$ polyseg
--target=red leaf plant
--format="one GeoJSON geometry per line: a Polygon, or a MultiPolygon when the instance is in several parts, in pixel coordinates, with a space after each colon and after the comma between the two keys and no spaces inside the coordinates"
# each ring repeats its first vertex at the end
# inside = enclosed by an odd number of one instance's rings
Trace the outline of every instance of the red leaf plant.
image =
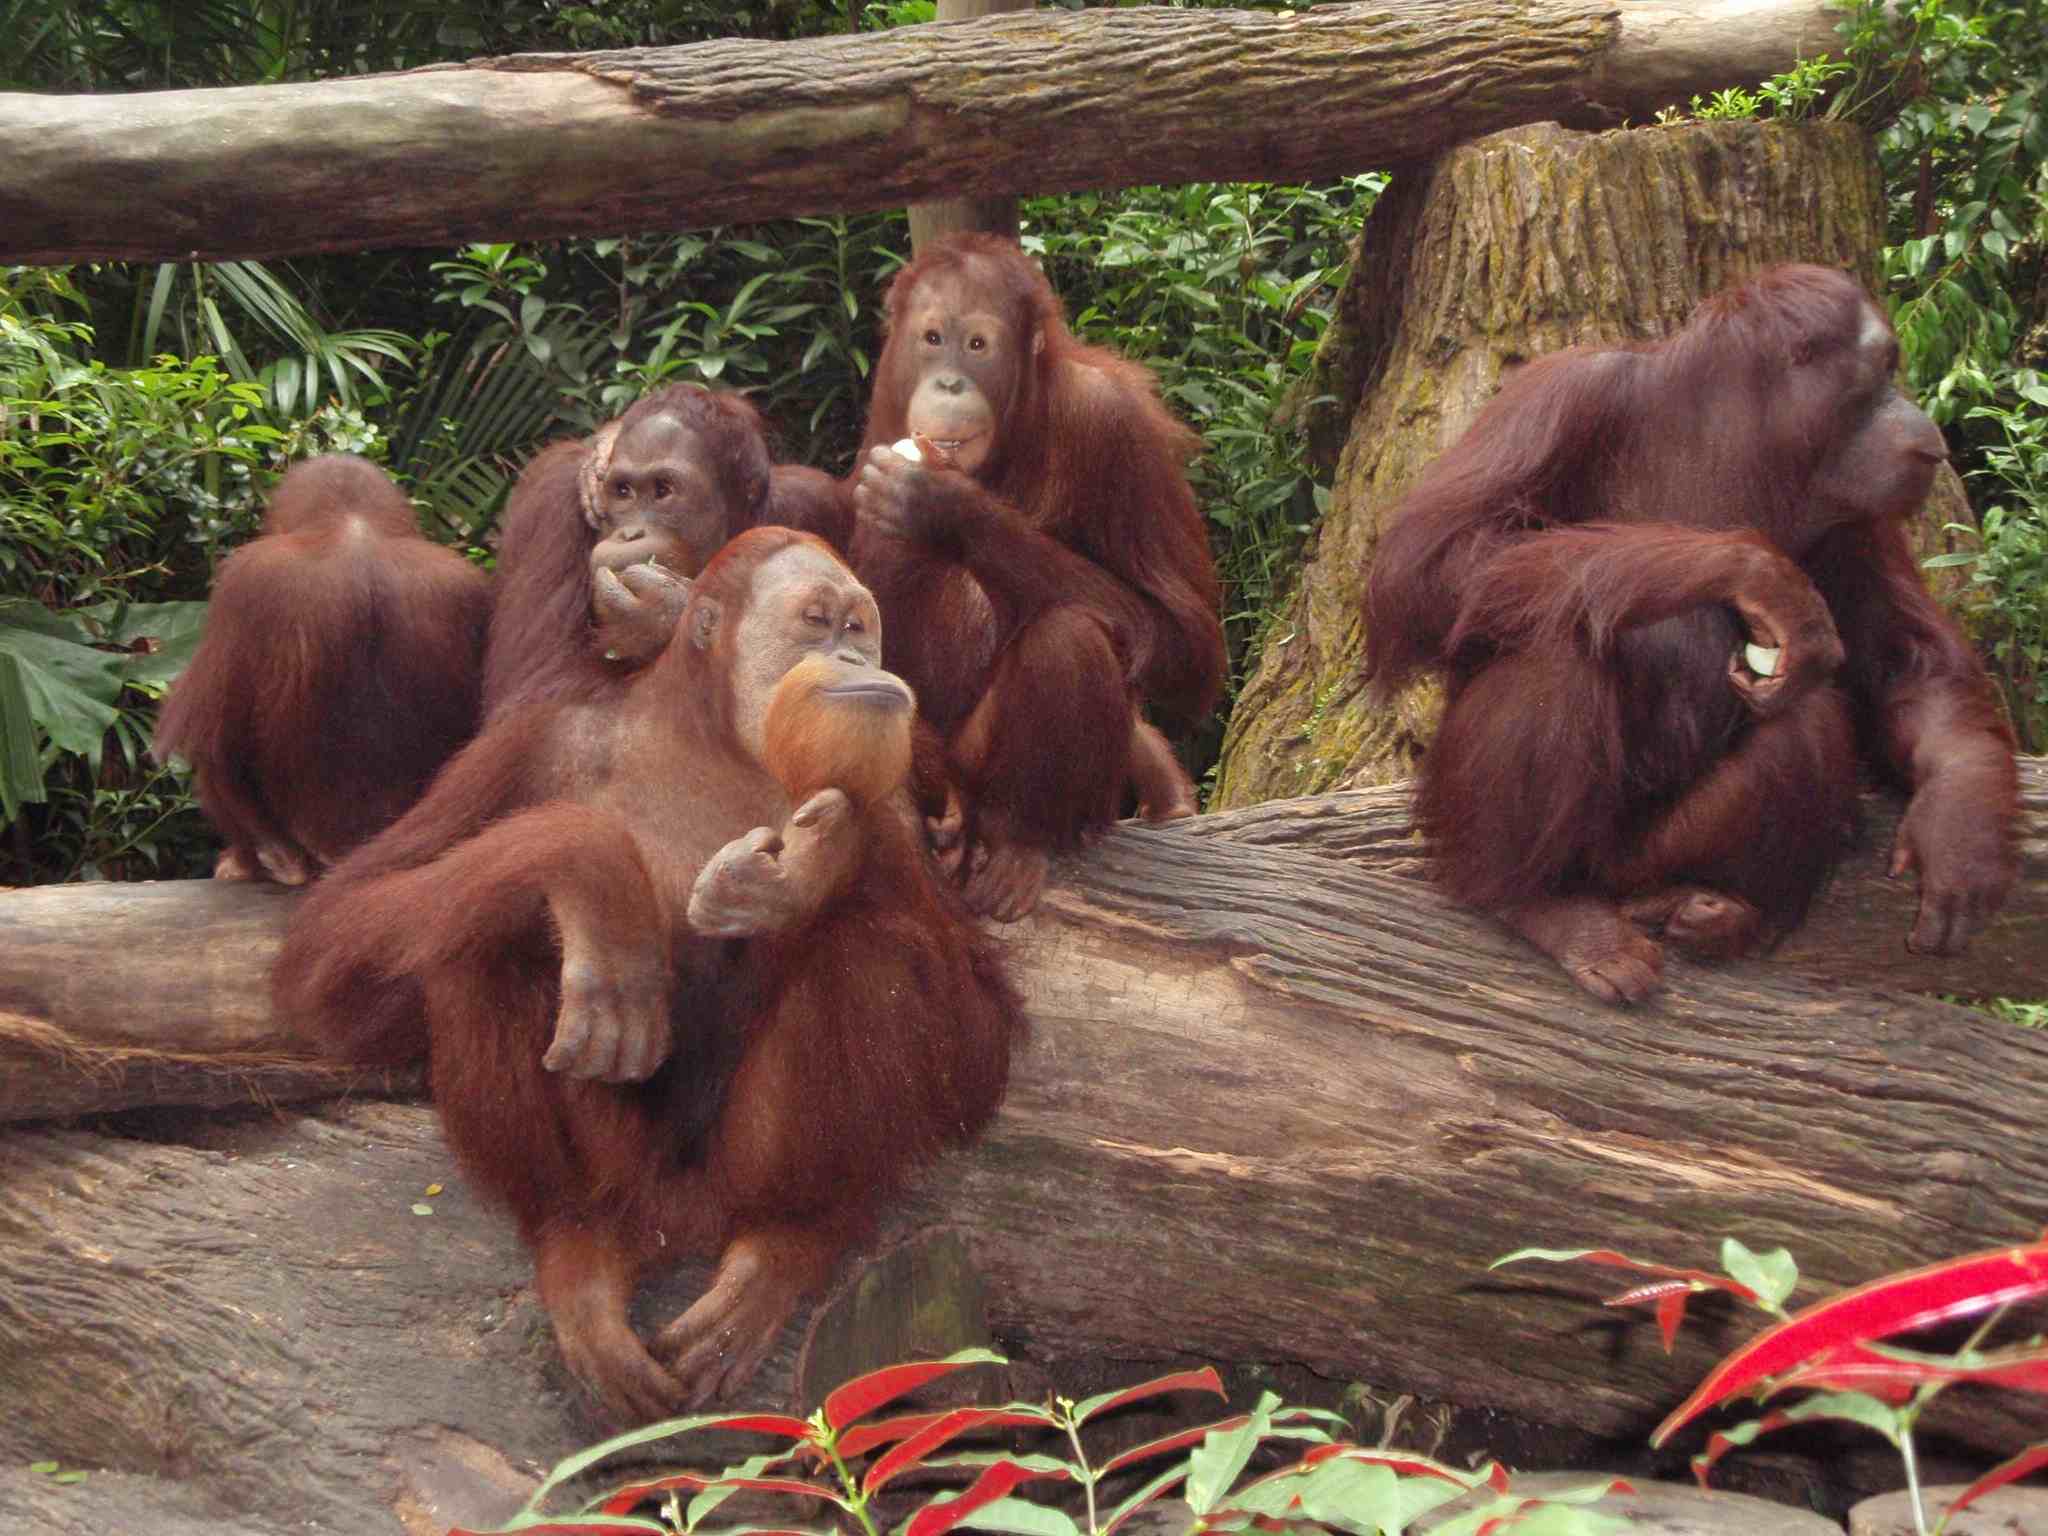
{"type": "MultiPolygon", "coordinates": [[[[1986,1493],[2048,1466],[2048,1443],[2025,1448],[1972,1484],[1930,1528],[1921,1504],[1913,1434],[1919,1415],[1940,1392],[1957,1385],[1993,1386],[2048,1395],[2048,1345],[2038,1338],[1992,1350],[1983,1345],[2008,1307],[2048,1293],[2048,1239],[1953,1258],[1870,1281],[1786,1316],[1773,1298],[1730,1278],[1638,1261],[1610,1250],[1522,1250],[1495,1263],[1530,1258],[1573,1260],[1627,1268],[1661,1278],[1608,1300],[1607,1305],[1653,1304],[1668,1352],[1687,1297],[1703,1289],[1722,1289],[1782,1319],[1724,1358],[1651,1435],[1656,1447],[1710,1408],[1744,1395],[1762,1401],[1798,1388],[1822,1394],[1715,1433],[1693,1465],[1703,1487],[1709,1470],[1726,1452],[1789,1424],[1827,1418],[1859,1423],[1886,1436],[1904,1460],[1918,1536],[1937,1536],[1953,1515],[1986,1493]],[[1926,1353],[1880,1341],[1973,1317],[1983,1320],[1964,1345],[1950,1354],[1926,1353]]],[[[1725,1250],[1754,1265],[1748,1251],[1733,1243],[1725,1250]]]]}

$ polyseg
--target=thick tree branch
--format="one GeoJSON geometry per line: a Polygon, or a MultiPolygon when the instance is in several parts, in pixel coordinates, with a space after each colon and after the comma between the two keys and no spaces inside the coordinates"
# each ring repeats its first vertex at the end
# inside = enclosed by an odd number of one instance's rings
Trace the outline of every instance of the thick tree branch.
{"type": "Polygon", "coordinates": [[[529,55],[392,75],[306,84],[100,96],[0,95],[0,262],[209,259],[677,228],[952,198],[1202,179],[1312,179],[1409,161],[1503,126],[1550,119],[1609,126],[1702,91],[1753,83],[1805,55],[1837,48],[1836,15],[1818,0],[1694,0],[1622,5],[1573,0],[1397,0],[1284,14],[1154,9],[1038,12],[786,43],[727,42],[585,55],[529,55]]]}
{"type": "MultiPolygon", "coordinates": [[[[1156,829],[1118,828],[1095,851],[1060,868],[1052,912],[1084,911],[1112,946],[1081,962],[1037,942],[1050,917],[1018,929],[1017,954],[1029,986],[1076,985],[1092,993],[1161,965],[1161,995],[1146,1006],[1173,1016],[1206,1006],[1180,984],[1212,968],[1282,965],[1268,928],[1286,932],[1320,987],[1354,989],[1435,1017],[1447,1007],[1486,1017],[1470,990],[1481,975],[1486,996],[1519,996],[1562,1037],[1611,1030],[1618,1015],[1578,994],[1545,959],[1489,922],[1452,906],[1426,884],[1423,851],[1409,831],[1405,785],[1260,805],[1156,829]],[[1163,924],[1188,924],[1174,955],[1161,957],[1149,936],[1163,924]]],[[[275,886],[192,881],[40,887],[0,893],[0,1122],[161,1103],[226,1104],[327,1096],[370,1080],[317,1060],[268,1007],[267,967],[295,899],[275,886]]],[[[2023,876],[1999,919],[1959,958],[1916,956],[1903,947],[1916,899],[1912,884],[1882,875],[1899,805],[1889,797],[1867,797],[1864,844],[1846,860],[1805,926],[1771,958],[1709,969],[1673,959],[1671,987],[1649,1017],[1754,1007],[1755,986],[1784,995],[1809,1022],[1886,1011],[1873,989],[2030,998],[2048,996],[2048,763],[2032,758],[2024,763],[2023,876]]],[[[1113,1033],[1122,1003],[1105,1003],[1091,1020],[1113,1033]]]]}

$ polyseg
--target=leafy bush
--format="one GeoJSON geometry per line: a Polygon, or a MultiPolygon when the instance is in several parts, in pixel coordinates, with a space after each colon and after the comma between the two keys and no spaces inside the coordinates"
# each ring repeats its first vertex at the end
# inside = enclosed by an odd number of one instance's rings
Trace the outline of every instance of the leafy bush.
{"type": "Polygon", "coordinates": [[[79,290],[63,269],[0,268],[0,817],[14,824],[6,880],[203,873],[203,827],[176,774],[145,760],[155,701],[197,644],[209,574],[217,553],[259,525],[262,495],[284,462],[316,452],[372,447],[376,435],[359,413],[329,408],[299,422],[275,415],[260,383],[232,378],[215,357],[159,357],[145,367],[118,370],[91,356],[93,338],[79,290]]]}
{"type": "Polygon", "coordinates": [[[1210,520],[1226,591],[1226,626],[1237,659],[1277,603],[1304,535],[1320,516],[1329,495],[1307,464],[1305,441],[1290,426],[1301,405],[1296,397],[1349,265],[1350,245],[1387,178],[1372,172],[1325,186],[1202,183],[1030,200],[1024,207],[1023,244],[1041,257],[1079,335],[1143,361],[1157,373],[1167,402],[1205,439],[1206,455],[1191,468],[1199,500],[1210,520]]]}
{"type": "Polygon", "coordinates": [[[1859,0],[1844,27],[1862,76],[1848,109],[1874,108],[1882,122],[1878,140],[1892,226],[1882,268],[1910,391],[1945,430],[1965,476],[1981,496],[1977,550],[1963,553],[1980,596],[1981,635],[2028,749],[2048,750],[2040,640],[2048,630],[2048,583],[2040,580],[2048,529],[2048,480],[2041,461],[2041,371],[2048,363],[2048,12],[2040,0],[1859,0]]]}
{"type": "Polygon", "coordinates": [[[1952,531],[1977,544],[1975,549],[1929,559],[1929,566],[1969,565],[1974,626],[2003,689],[2009,711],[2022,741],[2037,751],[2048,746],[2048,381],[2031,369],[2012,370],[2009,388],[2019,401],[2016,408],[1992,403],[1971,408],[1965,420],[1995,424],[2003,439],[1982,448],[1982,467],[1971,471],[1970,479],[1990,492],[1980,495],[1977,526],[1950,525],[1952,531]]]}
{"type": "Polygon", "coordinates": [[[721,1507],[741,1492],[823,1502],[842,1528],[877,1536],[876,1498],[911,1473],[949,1477],[968,1486],[926,1497],[897,1529],[905,1536],[941,1536],[957,1527],[1040,1536],[1113,1536],[1134,1514],[1177,1488],[1194,1515],[1189,1534],[1343,1530],[1358,1536],[1398,1536],[1419,1516],[1463,1497],[1469,1505],[1437,1528],[1437,1536],[1514,1530],[1529,1536],[1614,1536],[1626,1523],[1582,1507],[1625,1485],[1610,1481],[1536,1500],[1514,1495],[1505,1469],[1495,1464],[1467,1473],[1409,1453],[1335,1442],[1315,1422],[1342,1422],[1323,1410],[1285,1407],[1269,1392],[1251,1412],[1135,1446],[1098,1461],[1084,1449],[1082,1430],[1120,1408],[1173,1391],[1223,1393],[1213,1369],[1183,1372],[1077,1402],[1065,1398],[871,1418],[878,1409],[963,1366],[1004,1361],[986,1350],[965,1350],[944,1360],[886,1367],[838,1387],[808,1419],[773,1413],[708,1414],[667,1421],[616,1437],[558,1464],[502,1533],[535,1530],[765,1536],[768,1528],[716,1518],[721,1507]],[[684,1472],[628,1483],[565,1515],[544,1512],[549,1496],[608,1457],[707,1430],[755,1432],[782,1445],[714,1475],[684,1472]],[[1050,1450],[959,1450],[957,1441],[993,1430],[1032,1431],[1050,1450]],[[1276,1470],[1245,1476],[1255,1450],[1277,1440],[1307,1446],[1301,1458],[1276,1470]],[[1079,1513],[1015,1496],[1028,1483],[1074,1490],[1079,1513]],[[1136,1482],[1106,1503],[1110,1488],[1136,1482]]]}

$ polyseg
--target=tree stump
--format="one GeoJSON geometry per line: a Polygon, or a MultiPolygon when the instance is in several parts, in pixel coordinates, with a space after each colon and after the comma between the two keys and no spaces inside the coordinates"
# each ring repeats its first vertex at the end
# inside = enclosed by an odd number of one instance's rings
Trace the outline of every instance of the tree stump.
{"type": "MultiPolygon", "coordinates": [[[[1407,778],[1434,729],[1441,689],[1427,681],[1381,709],[1360,685],[1362,576],[1385,518],[1422,468],[1462,433],[1514,364],[1577,343],[1654,340],[1679,326],[1701,299],[1779,261],[1806,261],[1846,268],[1871,283],[1885,218],[1881,185],[1868,137],[1854,125],[1712,122],[1593,135],[1545,125],[1495,134],[1394,179],[1369,217],[1308,393],[1335,397],[1309,419],[1319,453],[1335,461],[1334,493],[1299,579],[1229,720],[1213,804],[1219,808],[1407,778]]],[[[1936,548],[1945,522],[1968,518],[1959,483],[1947,472],[1924,521],[1936,548]]]]}

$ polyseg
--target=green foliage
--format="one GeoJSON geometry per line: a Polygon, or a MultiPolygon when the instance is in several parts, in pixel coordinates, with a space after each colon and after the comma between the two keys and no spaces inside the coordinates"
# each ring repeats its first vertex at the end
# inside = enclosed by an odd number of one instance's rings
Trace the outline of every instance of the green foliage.
{"type": "MultiPolygon", "coordinates": [[[[60,612],[18,597],[0,600],[0,819],[14,821],[33,805],[33,858],[17,847],[8,881],[33,877],[64,879],[172,875],[203,870],[204,827],[176,772],[145,760],[156,698],[188,661],[200,638],[206,603],[129,604],[113,599],[60,612]]],[[[26,817],[16,827],[32,829],[26,817]]]]}
{"type": "Polygon", "coordinates": [[[0,515],[0,588],[65,608],[111,596],[141,600],[201,594],[216,548],[254,530],[269,467],[312,452],[365,448],[376,436],[359,413],[331,408],[296,421],[279,416],[257,382],[234,379],[215,356],[159,356],[141,368],[115,369],[92,355],[93,334],[71,274],[63,269],[0,268],[0,515]]]}
{"type": "Polygon", "coordinates": [[[1289,577],[1302,538],[1322,512],[1328,493],[1314,478],[1301,434],[1293,429],[1302,378],[1332,313],[1350,258],[1350,245],[1387,178],[1375,172],[1325,186],[1202,183],[1032,200],[1024,209],[1024,244],[1040,255],[1079,335],[1144,362],[1157,374],[1165,400],[1204,438],[1206,453],[1190,470],[1200,501],[1210,519],[1226,594],[1226,622],[1234,656],[1240,656],[1271,613],[1289,577]]]}
{"type": "Polygon", "coordinates": [[[1832,82],[1854,73],[1854,67],[1846,61],[1833,61],[1824,53],[1810,60],[1797,60],[1790,70],[1770,78],[1758,87],[1756,94],[1760,105],[1769,107],[1771,118],[1780,121],[1799,121],[1808,118],[1822,101],[1832,82]]]}
{"type": "Polygon", "coordinates": [[[129,360],[140,361],[168,350],[187,357],[213,352],[236,380],[258,384],[272,412],[281,417],[315,414],[328,393],[343,406],[354,407],[384,398],[386,367],[408,370],[419,345],[389,327],[331,331],[324,328],[281,277],[259,262],[231,262],[160,265],[146,291],[138,288],[129,360]],[[264,340],[268,362],[253,363],[239,333],[252,325],[264,340]]]}
{"type": "Polygon", "coordinates": [[[1693,117],[1703,121],[1724,120],[1745,120],[1757,116],[1761,98],[1756,93],[1731,87],[1716,91],[1703,101],[1698,94],[1691,98],[1690,106],[1693,117]]]}
{"type": "Polygon", "coordinates": [[[160,356],[141,368],[116,369],[95,356],[83,295],[65,269],[0,269],[0,819],[15,823],[6,881],[108,874],[182,874],[193,870],[203,829],[176,777],[145,758],[154,702],[196,645],[208,574],[219,551],[255,530],[263,493],[281,464],[312,452],[371,447],[375,435],[359,413],[329,407],[296,421],[276,414],[260,383],[234,379],[216,358],[160,356]]]}
{"type": "Polygon", "coordinates": [[[1831,61],[1826,53],[1809,60],[1796,61],[1792,68],[1761,83],[1753,92],[1735,88],[1721,89],[1705,99],[1696,94],[1690,99],[1689,112],[1673,108],[1662,108],[1655,116],[1656,123],[1667,125],[1685,121],[1689,117],[1700,120],[1743,120],[1768,115],[1775,121],[1796,122],[1811,117],[1828,92],[1830,83],[1853,73],[1855,67],[1844,61],[1831,61]]]}
{"type": "Polygon", "coordinates": [[[578,6],[557,0],[297,0],[285,5],[232,0],[0,0],[0,34],[10,43],[0,63],[0,89],[110,90],[245,84],[375,73],[486,54],[639,46],[738,35],[777,39],[846,29],[847,8],[835,0],[611,0],[578,6]]]}
{"type": "Polygon", "coordinates": [[[2020,403],[2014,409],[1992,403],[1971,408],[1964,420],[1994,424],[2002,438],[1981,448],[1981,465],[1969,477],[1981,487],[1976,525],[1951,524],[1948,529],[1976,547],[1930,559],[1929,566],[1967,565],[1970,569],[1970,611],[1975,629],[2001,684],[2011,717],[2022,740],[2037,749],[2048,740],[2048,382],[2032,369],[2014,369],[2008,386],[2020,403]]]}
{"type": "Polygon", "coordinates": [[[938,1360],[885,1367],[835,1389],[808,1419],[773,1413],[704,1414],[655,1424],[608,1440],[558,1464],[501,1532],[566,1529],[741,1536],[764,1528],[714,1517],[736,1493],[817,1502],[835,1523],[810,1529],[777,1523],[767,1529],[880,1536],[877,1497],[915,1473],[915,1507],[895,1528],[903,1536],[941,1536],[958,1527],[1031,1536],[1113,1536],[1139,1510],[1178,1490],[1192,1513],[1188,1535],[1341,1531],[1356,1536],[1400,1536],[1419,1516],[1463,1499],[1438,1536],[1470,1536],[1511,1527],[1534,1536],[1615,1536],[1625,1523],[1587,1508],[1615,1486],[1601,1481],[1538,1501],[1512,1495],[1506,1469],[1491,1464],[1469,1473],[1409,1453],[1336,1442],[1319,1426],[1342,1418],[1320,1410],[1284,1406],[1268,1392],[1250,1412],[1101,1456],[1089,1455],[1082,1431],[1128,1405],[1182,1392],[1223,1393],[1213,1369],[1186,1371],[1077,1402],[1067,1398],[872,1417],[903,1395],[965,1366],[1004,1363],[1001,1357],[977,1348],[938,1360]],[[748,1432],[778,1445],[714,1475],[686,1472],[629,1482],[570,1512],[547,1512],[550,1496],[609,1457],[703,1431],[748,1432]],[[1298,1461],[1246,1476],[1256,1450],[1287,1441],[1306,1447],[1298,1461]],[[987,1449],[994,1430],[1032,1449],[987,1449]],[[1041,1498],[1016,1496],[1028,1484],[1041,1498]]]}
{"type": "Polygon", "coordinates": [[[2022,1028],[2037,1029],[2048,1029],[2048,1001],[2018,1001],[2000,998],[1987,1000],[1980,1005],[1984,1010],[2022,1028]]]}
{"type": "Polygon", "coordinates": [[[579,242],[571,248],[586,292],[595,277],[607,302],[592,315],[608,345],[604,363],[571,395],[586,426],[612,417],[641,394],[675,378],[745,390],[777,429],[783,455],[841,472],[851,464],[865,409],[866,381],[879,340],[879,295],[909,242],[903,213],[808,217],[768,226],[727,227],[680,236],[579,242]]]}
{"type": "Polygon", "coordinates": [[[2042,370],[2048,366],[2048,12],[2041,0],[1859,0],[1844,28],[1859,72],[1856,108],[1889,117],[1877,139],[1889,195],[1890,237],[1882,268],[1909,389],[1945,431],[1980,505],[1975,549],[1939,562],[1971,564],[1980,632],[2024,743],[2032,751],[2048,749],[2048,684],[2042,670],[2044,636],[2048,636],[2048,582],[2043,579],[2048,537],[2048,471],[2044,471],[2042,370]]]}

